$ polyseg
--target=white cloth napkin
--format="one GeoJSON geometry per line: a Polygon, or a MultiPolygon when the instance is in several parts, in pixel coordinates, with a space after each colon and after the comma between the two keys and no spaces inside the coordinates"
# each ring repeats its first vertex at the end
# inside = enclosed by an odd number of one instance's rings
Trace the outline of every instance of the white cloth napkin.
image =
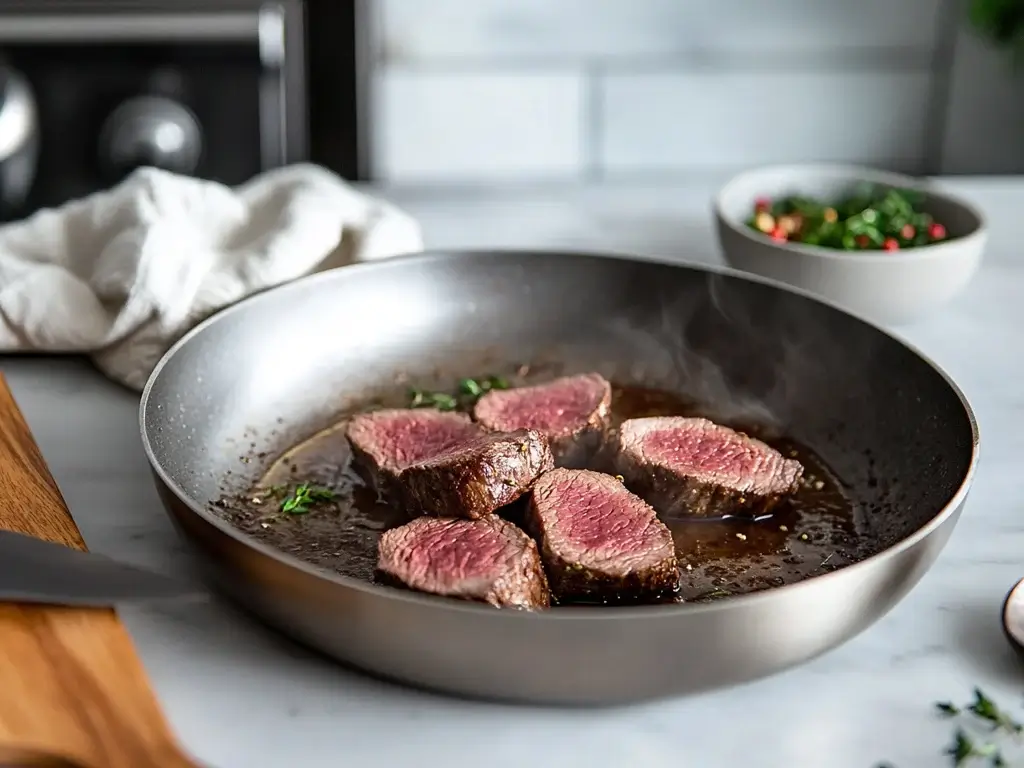
{"type": "Polygon", "coordinates": [[[256,292],[308,274],[361,261],[423,250],[420,228],[414,219],[387,203],[361,193],[326,169],[310,165],[294,165],[265,173],[236,188],[148,168],[138,170],[114,188],[0,227],[0,351],[88,352],[104,374],[139,391],[160,357],[181,335],[210,314],[256,292]]]}

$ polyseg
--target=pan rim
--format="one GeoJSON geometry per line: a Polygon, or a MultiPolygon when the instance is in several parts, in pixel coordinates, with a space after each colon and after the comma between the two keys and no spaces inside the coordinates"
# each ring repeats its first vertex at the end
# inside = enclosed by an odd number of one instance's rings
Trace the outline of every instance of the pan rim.
{"type": "Polygon", "coordinates": [[[974,481],[980,457],[980,430],[976,416],[966,396],[945,369],[911,343],[861,316],[809,291],[769,278],[720,265],[619,252],[510,248],[459,248],[425,250],[311,274],[252,295],[212,315],[186,333],[163,354],[148,378],[141,395],[138,415],[142,445],[149,465],[164,486],[195,515],[243,547],[324,584],[352,589],[371,597],[392,600],[424,608],[519,621],[547,622],[562,621],[623,621],[661,619],[672,620],[686,614],[708,613],[764,603],[779,595],[807,591],[865,571],[879,561],[892,558],[920,543],[943,525],[964,503],[974,481]],[[529,611],[499,611],[490,606],[434,595],[394,589],[322,569],[250,536],[200,505],[173,480],[155,456],[145,423],[151,392],[160,375],[180,349],[211,326],[229,316],[267,300],[269,295],[301,289],[309,285],[339,279],[339,273],[403,268],[409,264],[477,258],[524,256],[643,263],[682,267],[764,285],[821,304],[861,322],[907,349],[933,369],[957,397],[971,427],[971,457],[961,482],[951,497],[930,520],[890,547],[840,569],[789,584],[708,603],[686,603],[616,607],[615,611],[599,606],[573,606],[571,610],[529,611]]]}

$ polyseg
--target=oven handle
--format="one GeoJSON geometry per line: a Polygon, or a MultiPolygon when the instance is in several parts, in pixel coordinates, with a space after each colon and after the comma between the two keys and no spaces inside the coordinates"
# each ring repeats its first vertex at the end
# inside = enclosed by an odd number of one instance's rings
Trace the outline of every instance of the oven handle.
{"type": "Polygon", "coordinates": [[[261,41],[261,25],[266,35],[266,9],[249,12],[133,13],[32,13],[0,14],[0,43],[57,42],[157,42],[180,41],[196,42],[261,41]]]}

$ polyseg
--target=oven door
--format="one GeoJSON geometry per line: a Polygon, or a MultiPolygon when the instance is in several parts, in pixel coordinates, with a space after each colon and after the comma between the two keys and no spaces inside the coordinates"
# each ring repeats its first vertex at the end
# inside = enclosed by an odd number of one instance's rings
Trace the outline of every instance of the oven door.
{"type": "Polygon", "coordinates": [[[303,5],[300,0],[142,0],[90,3],[61,0],[0,0],[0,61],[18,93],[34,93],[34,128],[29,139],[21,126],[15,131],[13,115],[25,116],[24,97],[8,104],[8,137],[5,145],[4,111],[0,111],[0,220],[23,216],[111,186],[137,167],[150,166],[232,185],[242,183],[261,171],[307,159],[303,5]]]}

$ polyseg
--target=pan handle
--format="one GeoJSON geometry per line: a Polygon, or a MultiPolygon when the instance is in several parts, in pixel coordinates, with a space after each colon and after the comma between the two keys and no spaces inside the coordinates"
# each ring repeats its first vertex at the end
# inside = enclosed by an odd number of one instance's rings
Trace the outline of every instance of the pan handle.
{"type": "MultiPolygon", "coordinates": [[[[19,768],[42,766],[82,768],[198,768],[180,749],[164,718],[128,634],[113,610],[0,603],[0,768],[8,763],[19,768]]],[[[0,527],[83,550],[85,545],[4,378],[0,374],[0,527]]]]}

